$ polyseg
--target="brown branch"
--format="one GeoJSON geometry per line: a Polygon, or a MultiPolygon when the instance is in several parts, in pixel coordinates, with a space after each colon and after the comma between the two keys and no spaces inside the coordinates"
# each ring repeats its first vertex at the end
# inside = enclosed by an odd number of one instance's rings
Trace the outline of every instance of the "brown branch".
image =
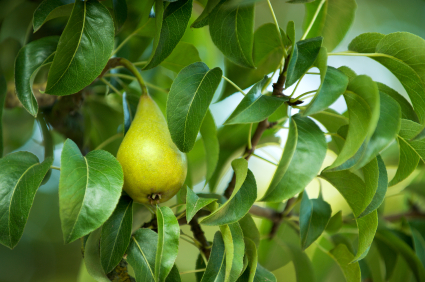
{"type": "Polygon", "coordinates": [[[191,230],[193,234],[195,239],[201,244],[200,249],[207,259],[208,260],[210,256],[211,250],[210,245],[206,238],[204,233],[199,223],[198,222],[198,216],[196,215],[189,223],[190,227],[191,225],[191,230]]]}

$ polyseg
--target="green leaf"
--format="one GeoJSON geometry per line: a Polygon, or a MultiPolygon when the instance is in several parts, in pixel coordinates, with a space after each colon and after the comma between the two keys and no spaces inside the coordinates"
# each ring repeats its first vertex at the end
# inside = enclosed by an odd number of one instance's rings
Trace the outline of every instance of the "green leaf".
{"type": "Polygon", "coordinates": [[[98,228],[111,216],[120,198],[123,185],[123,174],[121,166],[117,160],[108,152],[101,150],[90,151],[86,156],[83,156],[75,143],[68,138],[64,143],[61,158],[61,171],[59,183],[59,198],[60,214],[64,239],[65,243],[70,243],[81,237],[86,235],[98,228]]]}
{"type": "Polygon", "coordinates": [[[261,201],[275,202],[279,202],[290,198],[304,190],[304,189],[319,172],[326,154],[327,146],[323,132],[311,119],[297,115],[293,116],[290,122],[290,126],[288,138],[281,159],[271,182],[266,192],[261,201]]]}
{"type": "MultiPolygon", "coordinates": [[[[344,38],[354,20],[357,6],[355,0],[329,0],[325,1],[306,38],[310,38],[318,36],[324,36],[323,46],[327,48],[329,52],[336,48],[344,38]]],[[[316,12],[318,7],[323,1],[315,1],[305,5],[306,11],[303,27],[304,30],[306,30],[313,18],[316,12]]]]}
{"type": "Polygon", "coordinates": [[[158,245],[156,254],[155,265],[155,282],[163,282],[166,278],[170,272],[174,264],[177,254],[178,250],[180,233],[180,229],[179,224],[174,214],[170,208],[165,206],[161,207],[157,206],[156,214],[158,222],[158,245]]]}
{"type": "Polygon", "coordinates": [[[304,250],[311,245],[322,234],[326,227],[331,217],[332,211],[331,206],[320,197],[316,199],[309,199],[307,192],[304,192],[302,198],[300,210],[300,223],[301,245],[304,250]]]}
{"type": "Polygon", "coordinates": [[[76,1],[73,10],[66,26],[59,40],[55,57],[53,60],[49,73],[45,92],[49,94],[61,96],[65,95],[74,94],[93,82],[100,74],[104,68],[110,57],[114,46],[114,26],[112,18],[107,8],[98,2],[93,0],[86,1],[76,1]],[[101,35],[98,30],[102,31],[101,35]]]}
{"type": "Polygon", "coordinates": [[[243,259],[245,250],[245,246],[243,234],[242,230],[238,222],[227,225],[220,226],[220,231],[221,231],[225,247],[226,257],[225,255],[226,264],[225,277],[224,282],[233,282],[237,280],[241,273],[243,268],[243,259]]]}
{"type": "Polygon", "coordinates": [[[339,231],[343,225],[342,212],[343,211],[339,211],[331,217],[327,225],[325,230],[328,232],[335,233],[339,231]]]}
{"type": "Polygon", "coordinates": [[[423,129],[413,138],[412,137],[412,141],[416,140],[420,140],[425,138],[425,128],[423,129]]]}
{"type": "Polygon", "coordinates": [[[346,92],[344,95],[347,105],[349,116],[349,124],[348,131],[345,143],[340,153],[332,165],[326,169],[331,170],[347,169],[355,164],[355,161],[350,163],[350,158],[353,158],[364,142],[367,144],[375,130],[379,119],[380,109],[380,96],[375,82],[369,77],[365,75],[355,76],[349,83],[346,92]]]}
{"type": "MultiPolygon", "coordinates": [[[[5,100],[7,95],[7,83],[3,74],[0,74],[0,120],[2,120],[4,104],[5,104],[5,100]]],[[[0,122],[0,158],[3,157],[4,146],[3,143],[3,133],[2,122],[0,122]]]]}
{"type": "Polygon", "coordinates": [[[247,214],[257,197],[257,188],[255,179],[253,173],[248,168],[248,162],[244,159],[236,159],[231,163],[236,175],[236,182],[235,187],[231,196],[226,203],[225,203],[209,215],[201,220],[200,223],[207,225],[221,225],[230,224],[238,221],[247,214]]]}
{"type": "Polygon", "coordinates": [[[280,106],[284,103],[285,99],[280,98],[272,96],[262,95],[262,89],[267,82],[269,77],[265,76],[262,80],[256,83],[250,90],[242,100],[230,116],[225,123],[226,124],[252,123],[259,122],[265,119],[275,112],[280,106]]]}
{"type": "Polygon", "coordinates": [[[321,48],[323,37],[316,37],[310,39],[299,41],[296,43],[294,48],[291,54],[287,72],[287,77],[285,85],[286,89],[293,84],[305,74],[313,65],[318,55],[321,48]]]}
{"type": "Polygon", "coordinates": [[[226,0],[222,0],[213,10],[210,14],[208,18],[210,35],[213,42],[224,55],[231,61],[241,66],[253,68],[254,64],[252,57],[253,44],[254,38],[254,5],[252,4],[229,7],[226,0]]]}
{"type": "Polygon", "coordinates": [[[26,110],[32,115],[36,117],[38,110],[38,104],[34,96],[33,89],[33,81],[39,69],[44,65],[51,63],[58,43],[59,38],[55,35],[50,37],[45,37],[25,45],[19,52],[15,61],[15,87],[18,98],[26,110]]]}
{"type": "Polygon", "coordinates": [[[425,265],[425,239],[419,230],[418,230],[414,227],[411,225],[410,225],[414,244],[415,252],[417,256],[421,262],[424,267],[425,265]]]}
{"type": "Polygon", "coordinates": [[[96,281],[101,282],[106,282],[110,281],[102,267],[101,260],[100,250],[101,230],[97,229],[90,234],[85,245],[84,258],[84,262],[86,266],[87,271],[96,281]]]}
{"type": "Polygon", "coordinates": [[[133,201],[129,196],[122,195],[111,217],[103,224],[100,246],[100,254],[102,266],[106,273],[110,272],[118,265],[125,253],[129,244],[131,236],[133,216],[132,208],[133,206],[133,201]]]}
{"type": "Polygon", "coordinates": [[[167,117],[168,127],[173,141],[182,152],[188,152],[193,148],[195,141],[203,120],[207,112],[215,92],[221,80],[222,72],[218,67],[211,70],[202,62],[197,62],[186,67],[178,74],[171,87],[167,101],[167,117]]]}
{"type": "Polygon", "coordinates": [[[191,27],[194,28],[200,28],[205,26],[208,25],[208,18],[210,14],[220,1],[221,0],[208,0],[207,4],[206,4],[204,9],[197,19],[191,24],[191,27]]]}
{"type": "Polygon", "coordinates": [[[174,264],[170,272],[165,281],[166,282],[181,282],[181,280],[180,273],[176,265],[174,264]]]}
{"type": "Polygon", "coordinates": [[[292,50],[294,50],[295,49],[296,39],[295,25],[294,21],[290,21],[287,23],[286,32],[287,36],[290,42],[291,42],[292,50]]]}
{"type": "MultiPolygon", "coordinates": [[[[283,55],[282,45],[275,25],[271,23],[267,23],[259,27],[258,27],[254,34],[253,60],[256,67],[255,69],[242,67],[233,63],[228,60],[225,60],[225,73],[228,78],[240,87],[244,89],[259,81],[267,74],[274,72],[282,61],[283,55]]],[[[220,100],[224,99],[236,92],[234,87],[225,80],[223,87],[223,91],[220,100]]],[[[282,38],[287,39],[285,34],[281,29],[281,34],[282,38]]],[[[290,42],[286,44],[290,46],[290,42]]]]}
{"type": "Polygon", "coordinates": [[[245,239],[249,239],[253,242],[254,242],[257,247],[257,249],[260,243],[260,233],[252,217],[248,212],[240,221],[239,219],[239,224],[243,232],[243,235],[245,239]]]}
{"type": "Polygon", "coordinates": [[[192,0],[183,0],[170,3],[164,10],[163,1],[157,0],[155,6],[155,21],[156,27],[152,53],[147,63],[144,67],[145,70],[151,69],[155,67],[165,60],[173,51],[185,33],[192,11],[192,0]]]}
{"type": "Polygon", "coordinates": [[[194,45],[189,43],[183,42],[179,42],[175,48],[172,52],[161,64],[164,67],[178,73],[185,67],[193,63],[201,61],[198,51],[194,45]]]}
{"type": "Polygon", "coordinates": [[[113,7],[115,22],[117,23],[118,31],[123,26],[127,18],[127,5],[126,0],[113,0],[113,7]]]}
{"type": "Polygon", "coordinates": [[[425,102],[423,98],[425,95],[425,89],[424,85],[425,79],[425,72],[421,66],[425,61],[425,53],[422,48],[425,48],[425,40],[415,35],[405,32],[397,32],[382,36],[382,34],[370,33],[361,34],[352,41],[349,46],[349,50],[362,53],[367,52],[370,57],[383,65],[397,77],[405,89],[409,96],[421,124],[425,124],[425,102]],[[374,38],[373,43],[376,43],[375,50],[371,43],[367,43],[370,38],[374,38]]]}
{"type": "Polygon", "coordinates": [[[151,230],[150,229],[140,228],[134,234],[131,239],[130,244],[127,250],[127,260],[134,270],[135,271],[136,281],[151,282],[156,282],[154,274],[155,264],[155,259],[158,241],[158,234],[151,230]]]}
{"type": "Polygon", "coordinates": [[[347,87],[348,83],[348,77],[343,73],[337,69],[326,65],[327,61],[327,52],[325,47],[321,47],[320,51],[315,63],[315,66],[319,68],[320,72],[321,80],[321,84],[313,99],[306,109],[302,114],[306,116],[322,111],[326,109],[338,99],[340,95],[344,93],[347,87]]]}
{"type": "Polygon", "coordinates": [[[285,242],[285,248],[290,256],[294,265],[296,274],[297,282],[315,282],[316,280],[315,278],[313,266],[309,258],[306,253],[302,251],[299,247],[293,244],[286,244],[285,242]]]}
{"type": "Polygon", "coordinates": [[[258,262],[256,271],[255,273],[254,282],[275,282],[277,281],[275,275],[271,272],[267,270],[267,269],[263,267],[262,267],[258,262]]]}
{"type": "Polygon", "coordinates": [[[352,253],[348,249],[346,245],[340,244],[328,253],[336,261],[338,265],[341,269],[345,277],[347,282],[361,282],[361,274],[360,267],[358,262],[352,262],[354,257],[352,253]]]}
{"type": "Polygon", "coordinates": [[[208,110],[206,115],[201,126],[200,131],[202,138],[206,155],[207,171],[205,177],[205,183],[207,184],[211,178],[216,168],[219,158],[219,142],[217,136],[217,130],[214,119],[210,111],[208,110]]]}
{"type": "Polygon", "coordinates": [[[398,168],[396,174],[392,180],[390,181],[389,186],[392,186],[407,178],[415,169],[417,167],[419,160],[425,161],[425,139],[417,140],[411,140],[415,137],[416,133],[420,131],[422,127],[421,125],[410,120],[401,119],[401,124],[400,131],[397,140],[399,145],[400,151],[400,155],[398,168]]]}
{"type": "Polygon", "coordinates": [[[1,201],[0,210],[0,243],[12,249],[15,247],[22,236],[36,192],[54,159],[50,158],[40,163],[37,157],[29,152],[21,151],[9,154],[0,159],[0,179],[3,179],[0,183],[0,197],[1,201]]]}
{"type": "Polygon", "coordinates": [[[245,254],[247,258],[248,256],[248,265],[244,272],[243,273],[236,282],[253,282],[255,277],[257,267],[258,263],[257,246],[252,240],[246,237],[244,238],[245,248],[245,254]]]}
{"type": "Polygon", "coordinates": [[[188,187],[187,186],[186,203],[186,219],[188,224],[198,211],[211,203],[217,200],[218,199],[208,198],[201,198],[197,196],[195,192],[193,192],[193,190],[188,187]]]}
{"type": "Polygon", "coordinates": [[[34,32],[38,31],[44,23],[55,18],[66,16],[70,16],[75,1],[71,0],[44,0],[37,8],[34,12],[33,19],[33,28],[34,32]]]}
{"type": "Polygon", "coordinates": [[[218,230],[214,236],[213,244],[209,260],[205,271],[202,277],[201,282],[223,282],[225,277],[225,245],[221,234],[218,230]]]}

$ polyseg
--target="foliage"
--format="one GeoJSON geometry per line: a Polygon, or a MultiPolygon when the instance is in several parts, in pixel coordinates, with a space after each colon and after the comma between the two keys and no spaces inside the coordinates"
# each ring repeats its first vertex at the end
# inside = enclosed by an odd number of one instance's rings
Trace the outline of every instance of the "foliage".
{"type": "Polygon", "coordinates": [[[36,118],[43,132],[44,159],[22,150],[3,155],[3,142],[7,140],[0,123],[0,243],[13,249],[21,238],[38,188],[49,180],[51,169],[61,170],[58,186],[61,227],[65,244],[81,238],[87,272],[97,281],[111,281],[132,267],[136,281],[171,282],[185,280],[175,260],[181,252],[180,239],[189,239],[200,252],[195,271],[197,281],[278,281],[272,272],[292,262],[298,281],[318,281],[336,269],[346,281],[398,281],[395,273],[405,265],[416,281],[425,281],[425,214],[420,204],[424,202],[425,121],[425,39],[407,32],[384,34],[370,32],[356,36],[343,52],[331,53],[344,39],[354,19],[357,6],[355,0],[292,0],[278,5],[302,4],[305,8],[303,35],[296,35],[294,22],[289,21],[283,29],[278,24],[270,2],[271,21],[255,28],[256,1],[212,0],[148,0],[142,4],[129,0],[97,1],[44,0],[37,6],[29,5],[24,13],[34,12],[31,27],[34,34],[29,36],[23,22],[12,32],[13,18],[5,18],[0,26],[0,39],[13,38],[22,46],[15,59],[13,76],[0,73],[0,117],[13,94],[31,118],[36,118]],[[160,205],[140,206],[122,191],[124,180],[122,168],[116,157],[117,149],[132,122],[141,95],[151,95],[165,115],[172,140],[188,159],[188,177],[174,200],[160,205]],[[409,100],[393,89],[364,74],[357,74],[348,67],[328,66],[328,56],[359,56],[371,58],[389,70],[406,90],[409,100]],[[390,187],[417,176],[404,191],[410,198],[410,210],[402,216],[386,216],[381,212],[390,187]],[[252,156],[261,158],[276,167],[263,192],[248,162],[252,156]],[[213,103],[240,94],[245,95],[228,117],[217,123],[213,111],[213,103]],[[333,186],[349,206],[350,212],[334,209],[322,188],[324,182],[333,186]],[[277,131],[287,132],[283,150],[276,163],[258,154],[258,149],[280,145],[277,131]],[[319,84],[316,90],[294,95],[306,75],[317,75],[319,84]],[[61,144],[60,168],[53,166],[53,132],[62,138],[54,144],[61,144]],[[344,99],[347,111],[340,114],[331,108],[333,104],[344,99]],[[224,192],[217,188],[230,170],[233,175],[224,192]],[[318,198],[306,187],[315,180],[320,183],[318,198]],[[212,243],[208,241],[202,228],[215,229],[212,243]],[[394,153],[399,156],[397,170],[389,178],[390,164],[396,163],[394,153]],[[190,224],[193,237],[183,233],[181,225],[190,224]],[[151,212],[140,223],[139,210],[151,212]],[[55,29],[61,20],[65,22],[59,36],[55,29]],[[189,35],[190,27],[200,37],[189,35]]]}

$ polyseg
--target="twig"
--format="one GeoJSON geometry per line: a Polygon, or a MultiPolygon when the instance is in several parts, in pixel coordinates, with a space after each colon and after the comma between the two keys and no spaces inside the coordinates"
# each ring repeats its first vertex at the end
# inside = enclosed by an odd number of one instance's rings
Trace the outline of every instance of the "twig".
{"type": "Polygon", "coordinates": [[[211,251],[210,246],[201,227],[198,222],[198,216],[196,216],[190,221],[189,225],[191,226],[191,230],[196,240],[201,244],[200,249],[207,259],[209,259],[211,251]]]}

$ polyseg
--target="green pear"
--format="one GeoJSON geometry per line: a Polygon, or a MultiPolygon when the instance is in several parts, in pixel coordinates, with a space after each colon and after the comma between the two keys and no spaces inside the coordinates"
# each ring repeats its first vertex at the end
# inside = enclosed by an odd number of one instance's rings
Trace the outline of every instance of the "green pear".
{"type": "Polygon", "coordinates": [[[142,95],[139,102],[135,117],[118,150],[117,157],[122,166],[124,174],[124,191],[137,202],[151,204],[165,202],[174,196],[182,186],[185,180],[187,172],[187,161],[185,155],[176,146],[172,140],[164,117],[158,106],[149,95],[142,95]]]}

